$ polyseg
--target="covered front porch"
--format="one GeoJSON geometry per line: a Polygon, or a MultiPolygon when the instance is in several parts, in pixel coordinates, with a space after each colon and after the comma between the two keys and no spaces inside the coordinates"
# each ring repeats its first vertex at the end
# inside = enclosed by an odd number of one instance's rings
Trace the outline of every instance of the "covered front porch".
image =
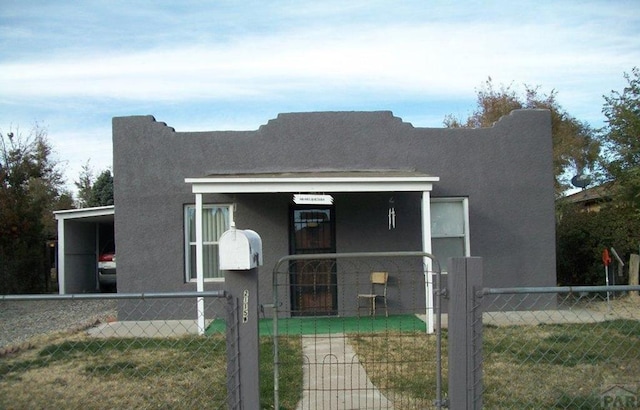
{"type": "MultiPolygon", "coordinates": [[[[188,178],[184,181],[191,185],[195,200],[195,256],[197,291],[205,291],[205,280],[204,244],[206,243],[203,210],[215,195],[225,195],[239,201],[246,195],[258,195],[266,200],[276,194],[291,194],[287,202],[288,209],[280,207],[277,213],[288,212],[289,224],[289,235],[288,254],[326,253],[363,251],[400,250],[395,247],[407,245],[394,243],[394,237],[408,236],[410,230],[420,235],[410,248],[401,249],[431,253],[431,211],[430,204],[433,185],[440,178],[412,171],[394,170],[365,171],[271,172],[220,174],[197,178],[188,178]],[[396,206],[403,201],[411,201],[416,214],[409,218],[396,206]],[[319,234],[309,235],[310,230],[318,231],[318,227],[324,227],[319,234]],[[389,231],[389,238],[380,239],[381,233],[389,231]],[[360,231],[358,239],[354,241],[354,231],[360,231]],[[380,201],[384,201],[384,210],[380,210],[380,201]],[[372,212],[374,200],[378,207],[372,212]]],[[[355,292],[355,290],[336,289],[335,275],[328,274],[326,286],[335,292],[324,302],[316,298],[314,303],[328,303],[336,313],[344,314],[344,304],[336,299],[339,292],[355,292]]],[[[273,237],[257,228],[235,217],[231,211],[233,221],[239,228],[256,230],[266,245],[272,240],[282,242],[283,236],[273,237]]],[[[425,308],[429,311],[433,306],[430,275],[425,275],[424,287],[425,308]]],[[[427,273],[432,271],[432,260],[425,256],[421,264],[427,273]]],[[[270,218],[274,207],[264,202],[264,218],[270,218]]],[[[275,261],[285,254],[267,255],[269,249],[265,246],[265,260],[275,261]]],[[[431,329],[433,325],[432,314],[428,316],[431,329]]],[[[297,302],[290,299],[288,303],[293,306],[297,302]]],[[[262,282],[261,288],[270,286],[262,282]]],[[[272,302],[262,300],[263,305],[272,302]]],[[[265,271],[272,266],[264,266],[265,271]]]]}

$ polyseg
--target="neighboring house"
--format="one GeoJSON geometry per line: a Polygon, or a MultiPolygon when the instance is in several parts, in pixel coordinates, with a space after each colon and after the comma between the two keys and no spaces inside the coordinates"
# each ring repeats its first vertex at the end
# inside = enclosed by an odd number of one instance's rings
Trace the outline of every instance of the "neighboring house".
{"type": "Polygon", "coordinates": [[[580,209],[586,212],[596,212],[600,211],[602,204],[612,201],[610,191],[612,187],[611,182],[593,187],[584,189],[575,193],[559,199],[562,202],[575,204],[580,207],[580,209]]]}
{"type": "Polygon", "coordinates": [[[260,270],[261,284],[260,303],[272,303],[271,272],[280,257],[296,252],[426,251],[434,253],[444,265],[450,256],[482,256],[487,286],[555,286],[555,250],[554,185],[550,113],[545,110],[518,110],[504,117],[489,129],[444,129],[418,128],[386,112],[319,112],[283,114],[252,131],[179,132],[149,116],[118,117],[113,119],[114,192],[117,209],[114,232],[118,250],[118,292],[196,291],[196,207],[203,206],[202,223],[205,227],[203,275],[205,291],[223,288],[224,275],[217,267],[217,240],[233,221],[238,228],[255,230],[262,238],[264,266],[260,270]],[[333,205],[295,205],[293,194],[318,193],[332,195],[333,205]],[[320,244],[309,240],[304,228],[323,227],[320,244]],[[396,218],[392,222],[388,211],[392,203],[396,218]]]}

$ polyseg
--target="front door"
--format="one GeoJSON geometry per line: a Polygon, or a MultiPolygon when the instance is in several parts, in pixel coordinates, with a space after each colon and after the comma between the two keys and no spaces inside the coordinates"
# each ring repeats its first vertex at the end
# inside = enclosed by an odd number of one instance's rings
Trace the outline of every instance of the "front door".
{"type": "MultiPolygon", "coordinates": [[[[291,302],[293,315],[328,315],[335,314],[337,307],[337,293],[335,261],[331,259],[305,260],[293,262],[291,269],[291,302]]],[[[318,206],[296,206],[291,208],[290,247],[291,255],[304,254],[335,253],[335,219],[333,206],[324,207],[318,206]]]]}

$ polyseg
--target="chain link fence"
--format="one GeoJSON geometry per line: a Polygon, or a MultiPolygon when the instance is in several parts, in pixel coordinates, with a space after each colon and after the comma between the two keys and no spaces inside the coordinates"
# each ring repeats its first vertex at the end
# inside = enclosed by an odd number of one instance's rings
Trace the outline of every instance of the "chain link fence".
{"type": "Polygon", "coordinates": [[[201,335],[196,320],[197,311],[195,294],[124,295],[120,294],[16,297],[4,296],[0,302],[0,329],[11,336],[3,337],[0,349],[0,408],[14,409],[57,408],[73,409],[154,408],[227,408],[229,396],[235,394],[227,388],[227,354],[224,323],[228,314],[227,301],[222,292],[203,292],[207,330],[201,335]],[[191,319],[185,318],[185,312],[190,312],[191,319]]]}
{"type": "MultiPolygon", "coordinates": [[[[430,335],[427,331],[425,277],[433,278],[421,256],[413,257],[351,259],[337,257],[328,264],[287,262],[274,272],[275,303],[259,321],[259,408],[309,409],[322,408],[432,408],[455,402],[454,391],[479,390],[467,408],[640,408],[640,302],[638,286],[498,289],[477,287],[470,295],[468,304],[451,290],[443,328],[430,335]],[[388,272],[387,306],[380,300],[373,315],[372,304],[359,305],[358,294],[369,294],[371,272],[388,272]],[[329,286],[335,286],[331,297],[322,294],[326,289],[309,279],[326,274],[319,267],[330,267],[329,286]],[[472,362],[470,373],[478,372],[482,377],[452,378],[454,364],[457,371],[472,362]],[[474,321],[453,322],[452,308],[460,305],[474,321]],[[452,329],[481,329],[454,348],[458,333],[452,329]],[[495,308],[497,301],[504,303],[501,310],[486,310],[487,303],[495,308]],[[292,276],[302,271],[311,276],[302,279],[292,276]],[[313,314],[300,314],[300,307],[313,310],[313,314]],[[322,300],[328,313],[319,315],[322,300]],[[298,286],[307,286],[306,292],[298,292],[298,286]],[[478,359],[467,359],[465,351],[478,359]],[[300,304],[305,296],[310,304],[300,304]]],[[[223,292],[140,295],[136,294],[9,296],[0,297],[0,408],[15,409],[47,408],[92,409],[133,408],[232,408],[240,387],[230,365],[237,360],[229,334],[241,313],[223,292]],[[196,319],[198,297],[204,297],[206,329],[202,335],[196,319]]],[[[440,288],[432,284],[436,295],[440,288]]]]}
{"type": "Polygon", "coordinates": [[[517,409],[530,408],[594,409],[607,408],[640,408],[640,299],[637,295],[638,287],[584,287],[580,288],[557,288],[483,289],[477,296],[474,308],[481,309],[483,298],[499,296],[506,306],[500,311],[484,312],[482,316],[482,403],[485,408],[517,409]],[[542,306],[537,310],[519,310],[518,306],[542,306]]]}

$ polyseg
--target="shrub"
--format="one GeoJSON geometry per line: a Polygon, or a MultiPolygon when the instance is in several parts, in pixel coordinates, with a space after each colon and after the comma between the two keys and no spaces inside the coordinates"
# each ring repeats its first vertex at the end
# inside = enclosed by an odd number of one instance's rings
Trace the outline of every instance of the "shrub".
{"type": "MultiPolygon", "coordinates": [[[[605,285],[604,266],[602,260],[602,253],[604,249],[613,247],[627,265],[631,253],[638,253],[640,226],[640,220],[632,210],[612,205],[603,206],[599,212],[584,212],[577,207],[568,205],[560,210],[557,225],[557,276],[558,284],[562,286],[587,285],[605,285]]],[[[616,277],[616,283],[626,283],[628,279],[628,268],[623,278],[616,277]]]]}

